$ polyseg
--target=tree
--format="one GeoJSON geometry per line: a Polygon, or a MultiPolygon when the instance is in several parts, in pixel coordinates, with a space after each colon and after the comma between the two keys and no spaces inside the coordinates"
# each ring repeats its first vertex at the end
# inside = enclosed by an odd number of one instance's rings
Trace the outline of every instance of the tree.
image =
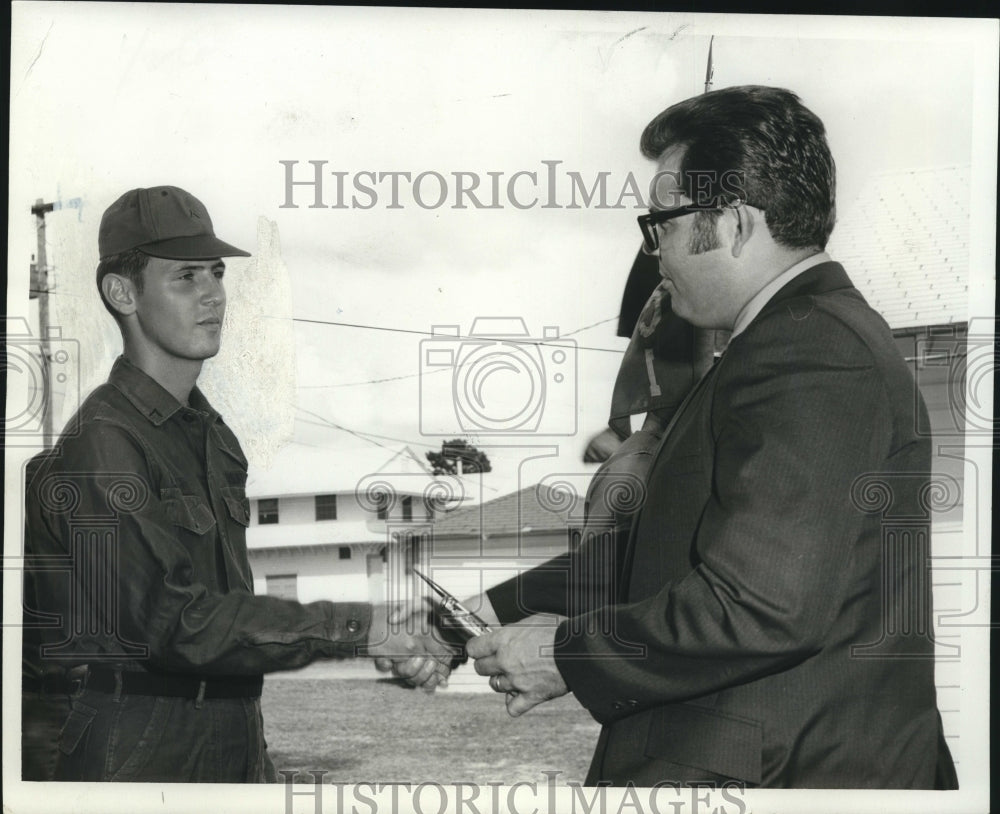
{"type": "Polygon", "coordinates": [[[466,439],[453,439],[448,441],[444,441],[440,452],[429,452],[425,453],[432,467],[433,475],[479,473],[491,471],[491,464],[486,454],[472,445],[466,439]]]}

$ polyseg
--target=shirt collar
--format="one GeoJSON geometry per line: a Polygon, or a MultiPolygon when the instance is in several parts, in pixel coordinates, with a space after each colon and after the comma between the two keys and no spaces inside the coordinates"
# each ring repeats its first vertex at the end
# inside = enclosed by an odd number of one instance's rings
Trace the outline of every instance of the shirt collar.
{"type": "Polygon", "coordinates": [[[776,293],[794,278],[811,268],[822,263],[831,261],[829,255],[825,252],[818,252],[795,264],[772,280],[746,303],[737,316],[730,339],[734,338],[743,331],[763,309],[776,293]]]}
{"type": "MultiPolygon", "coordinates": [[[[121,355],[114,364],[108,382],[122,393],[138,411],[156,426],[160,426],[178,411],[185,408],[178,400],[147,374],[121,355]]],[[[218,415],[198,388],[192,390],[189,400],[191,407],[207,414],[214,419],[218,415]]]]}

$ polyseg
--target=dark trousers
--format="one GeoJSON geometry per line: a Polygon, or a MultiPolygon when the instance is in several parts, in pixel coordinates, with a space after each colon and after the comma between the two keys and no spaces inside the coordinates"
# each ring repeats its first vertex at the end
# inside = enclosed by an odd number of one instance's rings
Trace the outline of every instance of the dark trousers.
{"type": "Polygon", "coordinates": [[[104,693],[86,690],[70,698],[71,709],[58,737],[58,757],[54,779],[58,781],[187,782],[248,783],[277,782],[277,774],[267,753],[259,698],[213,699],[198,701],[182,698],[104,693]]]}
{"type": "Polygon", "coordinates": [[[67,695],[49,694],[38,692],[22,692],[22,780],[27,781],[51,781],[54,776],[58,752],[59,733],[70,712],[70,703],[67,695]]]}

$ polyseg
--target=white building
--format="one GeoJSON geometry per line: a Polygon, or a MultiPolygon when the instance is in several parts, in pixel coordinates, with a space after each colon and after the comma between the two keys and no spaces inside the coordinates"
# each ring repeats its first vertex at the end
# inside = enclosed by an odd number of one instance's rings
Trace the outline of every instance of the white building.
{"type": "Polygon", "coordinates": [[[319,600],[383,602],[387,597],[386,574],[392,548],[400,546],[400,533],[409,528],[427,527],[435,512],[462,498],[452,479],[432,476],[426,465],[407,447],[396,450],[374,447],[370,451],[335,456],[326,451],[290,444],[281,451],[272,466],[266,472],[251,472],[247,490],[251,503],[251,520],[246,537],[257,593],[293,598],[303,602],[319,600]]]}

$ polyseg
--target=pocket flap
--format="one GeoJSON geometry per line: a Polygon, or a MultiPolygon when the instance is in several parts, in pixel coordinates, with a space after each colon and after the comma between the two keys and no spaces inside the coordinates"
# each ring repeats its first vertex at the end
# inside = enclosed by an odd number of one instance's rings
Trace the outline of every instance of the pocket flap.
{"type": "Polygon", "coordinates": [[[706,770],[721,775],[755,784],[760,784],[762,771],[762,725],[757,721],[689,704],[680,704],[659,709],[651,720],[645,751],[647,756],[706,770]]]}
{"type": "Polygon", "coordinates": [[[95,717],[97,710],[78,701],[73,701],[71,711],[60,732],[59,739],[59,750],[64,754],[68,755],[74,752],[95,717]]]}
{"type": "Polygon", "coordinates": [[[197,534],[204,534],[215,526],[215,519],[210,509],[199,496],[182,494],[179,489],[162,489],[161,497],[165,511],[171,522],[197,534]]]}
{"type": "Polygon", "coordinates": [[[250,518],[250,503],[245,494],[245,489],[241,487],[223,487],[222,494],[228,510],[232,518],[238,523],[244,526],[249,526],[250,518]]]}

